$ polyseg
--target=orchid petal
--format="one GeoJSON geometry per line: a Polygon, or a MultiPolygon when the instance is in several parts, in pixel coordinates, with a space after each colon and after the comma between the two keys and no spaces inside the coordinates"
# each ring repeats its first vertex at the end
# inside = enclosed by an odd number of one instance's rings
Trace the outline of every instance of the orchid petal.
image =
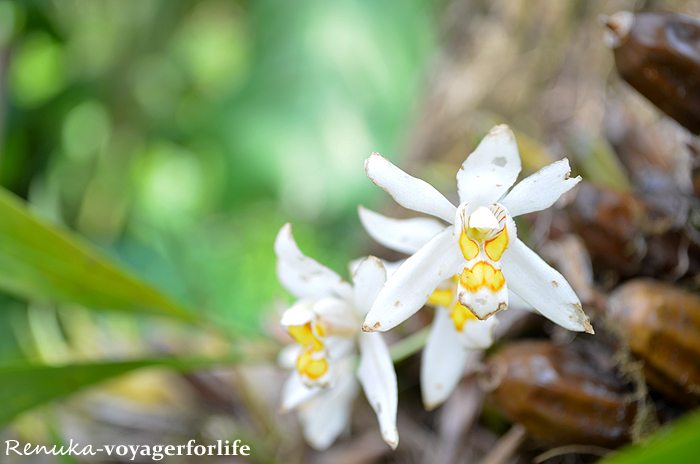
{"type": "Polygon", "coordinates": [[[281,368],[289,370],[296,368],[296,363],[299,356],[303,352],[303,347],[297,343],[293,343],[283,347],[278,354],[277,359],[277,363],[281,368]]]}
{"type": "Polygon", "coordinates": [[[510,289],[508,291],[508,309],[513,309],[526,311],[531,313],[535,312],[534,308],[517,294],[510,289]]]}
{"type": "Polygon", "coordinates": [[[315,302],[312,308],[313,311],[318,318],[318,322],[324,326],[325,332],[329,335],[353,336],[358,328],[358,320],[351,305],[344,301],[333,298],[324,298],[315,302]]]}
{"type": "Polygon", "coordinates": [[[487,261],[482,261],[474,264],[471,270],[465,269],[459,280],[458,289],[458,296],[459,302],[471,311],[479,320],[485,320],[494,314],[508,307],[508,301],[507,280],[500,270],[487,261]],[[475,283],[471,287],[469,283],[475,283]]]}
{"type": "Polygon", "coordinates": [[[355,342],[354,338],[332,336],[324,338],[325,347],[328,354],[328,358],[332,360],[337,360],[342,359],[354,353],[355,351],[355,342]]]}
{"type": "Polygon", "coordinates": [[[505,197],[500,203],[504,206],[513,217],[545,209],[553,205],[560,196],[575,186],[581,181],[581,177],[569,178],[571,171],[568,159],[562,159],[545,167],[518,183],[505,197]]]}
{"type": "Polygon", "coordinates": [[[290,223],[283,225],[276,238],[274,248],[278,258],[277,265],[277,273],[278,279],[284,288],[297,298],[307,297],[311,298],[334,297],[349,300],[352,296],[352,289],[349,283],[343,280],[338,274],[303,254],[298,247],[292,235],[290,223]]]}
{"type": "Polygon", "coordinates": [[[381,261],[374,256],[370,256],[361,262],[356,271],[353,278],[355,305],[356,310],[360,316],[365,316],[369,311],[386,281],[386,271],[381,261]]]}
{"type": "MultiPolygon", "coordinates": [[[[392,261],[380,260],[385,270],[387,276],[392,275],[400,266],[405,260],[405,259],[397,261],[392,261]]],[[[348,267],[351,275],[355,274],[359,266],[367,257],[362,257],[349,262],[348,267]]]]}
{"type": "Polygon", "coordinates": [[[382,436],[385,442],[389,444],[392,449],[396,449],[399,439],[397,425],[397,407],[398,399],[396,375],[388,348],[380,333],[362,333],[358,339],[361,359],[357,370],[357,374],[369,402],[377,415],[382,436]]]}
{"type": "Polygon", "coordinates": [[[369,235],[376,241],[387,248],[407,254],[413,254],[429,241],[435,235],[445,229],[445,225],[433,219],[427,218],[416,218],[401,220],[387,217],[359,205],[358,212],[362,224],[369,235]]]}
{"type": "Polygon", "coordinates": [[[422,397],[426,409],[431,410],[443,403],[450,395],[461,379],[469,352],[462,347],[459,341],[456,330],[447,310],[443,308],[437,308],[435,314],[429,335],[422,355],[420,377],[422,397]]]}
{"type": "Polygon", "coordinates": [[[367,175],[373,183],[385,190],[392,196],[397,203],[406,208],[438,217],[450,223],[454,221],[456,207],[432,186],[423,180],[410,176],[382,156],[375,152],[365,161],[365,168],[367,175]]]}
{"type": "Polygon", "coordinates": [[[423,306],[437,286],[446,278],[456,273],[463,260],[462,254],[452,239],[452,229],[448,228],[434,237],[423,247],[403,263],[394,274],[390,276],[365,319],[363,326],[363,331],[386,331],[401,323],[416,312],[423,306]]]}
{"type": "Polygon", "coordinates": [[[515,182],[521,169],[521,162],[518,149],[513,132],[507,125],[500,125],[494,127],[482,140],[475,150],[468,156],[457,174],[457,179],[460,202],[467,202],[476,206],[487,206],[498,201],[501,197],[515,182]]]}
{"type": "Polygon", "coordinates": [[[280,409],[281,412],[287,412],[295,409],[313,400],[316,396],[325,391],[324,388],[318,387],[319,386],[308,387],[304,384],[298,372],[294,369],[283,387],[282,393],[280,409]]]}
{"type": "Polygon", "coordinates": [[[459,342],[463,349],[468,350],[482,350],[487,349],[493,344],[494,336],[494,330],[498,322],[497,316],[494,315],[485,320],[472,319],[465,322],[462,330],[456,332],[459,342]]]}
{"type": "Polygon", "coordinates": [[[281,325],[286,327],[297,326],[301,326],[314,320],[316,315],[312,309],[315,302],[303,299],[301,299],[296,302],[283,313],[280,322],[281,325]]]}
{"type": "Polygon", "coordinates": [[[384,260],[382,260],[384,266],[388,277],[394,274],[403,263],[405,259],[393,262],[389,262],[384,260]]]}
{"type": "Polygon", "coordinates": [[[502,270],[510,288],[514,292],[543,315],[559,325],[569,330],[593,333],[588,316],[583,312],[580,301],[571,287],[561,274],[546,263],[533,251],[523,244],[520,240],[516,240],[505,252],[501,259],[502,270]]]}
{"type": "Polygon", "coordinates": [[[337,438],[343,432],[348,429],[351,415],[352,405],[359,392],[359,385],[354,376],[348,373],[341,380],[336,387],[326,390],[303,409],[298,410],[303,427],[303,434],[306,441],[314,448],[320,450],[327,449],[337,438]]]}

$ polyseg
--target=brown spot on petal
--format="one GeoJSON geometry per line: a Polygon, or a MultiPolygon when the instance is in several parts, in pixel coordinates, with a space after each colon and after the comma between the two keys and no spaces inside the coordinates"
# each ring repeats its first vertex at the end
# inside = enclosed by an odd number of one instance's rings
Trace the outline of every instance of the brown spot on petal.
{"type": "Polygon", "coordinates": [[[376,322],[373,327],[373,329],[378,329],[380,326],[380,322],[376,322]]]}
{"type": "Polygon", "coordinates": [[[401,303],[399,302],[401,301],[396,301],[395,303],[395,307],[399,307],[401,303]]]}
{"type": "Polygon", "coordinates": [[[552,281],[551,283],[554,288],[556,288],[560,285],[555,281],[552,281]]]}

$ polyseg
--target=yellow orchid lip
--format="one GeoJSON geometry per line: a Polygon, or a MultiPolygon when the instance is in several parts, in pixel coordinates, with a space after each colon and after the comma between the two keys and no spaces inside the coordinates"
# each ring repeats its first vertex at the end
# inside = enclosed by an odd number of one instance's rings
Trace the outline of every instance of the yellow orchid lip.
{"type": "Polygon", "coordinates": [[[313,380],[319,380],[328,370],[328,362],[322,352],[313,350],[305,350],[297,359],[296,367],[299,374],[313,380]]]}
{"type": "Polygon", "coordinates": [[[287,326],[287,331],[297,343],[303,347],[303,350],[297,359],[296,368],[300,375],[307,378],[312,381],[317,381],[327,373],[329,369],[329,363],[325,356],[325,346],[321,339],[324,335],[326,331],[324,325],[315,321],[310,321],[302,325],[292,326],[287,326]]]}
{"type": "Polygon", "coordinates": [[[465,289],[471,293],[475,293],[482,288],[486,288],[494,294],[503,288],[505,284],[505,279],[500,269],[495,269],[493,265],[486,261],[478,261],[471,269],[465,268],[460,277],[460,282],[465,289]]]}

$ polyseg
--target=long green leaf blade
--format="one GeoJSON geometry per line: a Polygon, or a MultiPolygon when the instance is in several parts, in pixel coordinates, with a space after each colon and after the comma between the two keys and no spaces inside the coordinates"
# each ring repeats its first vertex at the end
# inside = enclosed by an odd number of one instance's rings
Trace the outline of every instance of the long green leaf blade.
{"type": "Polygon", "coordinates": [[[44,403],[67,396],[83,388],[136,369],[152,366],[167,366],[184,371],[211,366],[221,361],[202,359],[174,359],[158,359],[118,362],[77,364],[58,367],[26,364],[0,367],[0,426],[6,424],[22,412],[44,403]]]}
{"type": "Polygon", "coordinates": [[[31,215],[23,202],[5,189],[0,188],[0,289],[22,298],[41,298],[51,301],[76,303],[92,308],[137,312],[170,316],[195,320],[189,311],[144,283],[140,279],[107,258],[75,233],[42,220],[31,215]]]}

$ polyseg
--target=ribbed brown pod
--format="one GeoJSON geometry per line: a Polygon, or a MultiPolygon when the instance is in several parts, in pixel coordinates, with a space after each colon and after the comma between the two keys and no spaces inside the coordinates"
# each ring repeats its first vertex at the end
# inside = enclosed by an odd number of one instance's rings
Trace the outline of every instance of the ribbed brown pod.
{"type": "Polygon", "coordinates": [[[620,76],[664,112],[695,133],[700,133],[700,51],[700,21],[696,18],[682,14],[662,12],[644,12],[636,14],[621,12],[605,20],[614,35],[610,43],[613,47],[616,65],[620,76]]]}
{"type": "Polygon", "coordinates": [[[522,424],[533,437],[549,445],[580,444],[592,444],[609,447],[615,447],[629,440],[630,430],[636,411],[636,407],[623,383],[611,372],[597,363],[584,352],[569,345],[564,346],[542,341],[515,342],[487,360],[487,364],[493,383],[497,385],[491,394],[495,403],[513,421],[522,424]]]}
{"type": "Polygon", "coordinates": [[[632,353],[644,361],[643,373],[651,386],[677,401],[688,404],[700,404],[700,296],[668,284],[646,279],[638,279],[626,283],[618,288],[610,297],[608,304],[610,316],[618,329],[626,339],[632,353]]]}
{"type": "Polygon", "coordinates": [[[678,264],[680,236],[672,230],[674,220],[654,210],[645,201],[634,195],[596,186],[583,182],[578,187],[575,198],[566,208],[572,229],[582,238],[596,267],[614,270],[622,276],[655,275],[671,273],[678,264]]]}

